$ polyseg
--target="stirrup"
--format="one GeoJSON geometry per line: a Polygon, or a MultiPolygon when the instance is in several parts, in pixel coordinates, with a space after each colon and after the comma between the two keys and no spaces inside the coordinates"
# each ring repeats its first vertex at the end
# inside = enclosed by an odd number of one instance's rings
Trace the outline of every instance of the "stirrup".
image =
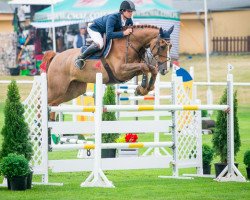
{"type": "Polygon", "coordinates": [[[74,66],[75,64],[75,68],[76,67],[80,70],[82,70],[84,68],[85,64],[86,64],[84,59],[80,58],[77,58],[75,61],[74,66]]]}

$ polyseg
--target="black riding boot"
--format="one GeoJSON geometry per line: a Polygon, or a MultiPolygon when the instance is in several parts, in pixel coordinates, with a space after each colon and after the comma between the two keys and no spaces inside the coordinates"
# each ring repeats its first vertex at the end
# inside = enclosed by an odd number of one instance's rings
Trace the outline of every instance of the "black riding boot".
{"type": "Polygon", "coordinates": [[[75,65],[78,69],[82,70],[84,66],[84,63],[87,58],[87,57],[91,55],[101,49],[99,47],[97,44],[93,43],[79,56],[78,56],[76,60],[75,61],[75,65]]]}

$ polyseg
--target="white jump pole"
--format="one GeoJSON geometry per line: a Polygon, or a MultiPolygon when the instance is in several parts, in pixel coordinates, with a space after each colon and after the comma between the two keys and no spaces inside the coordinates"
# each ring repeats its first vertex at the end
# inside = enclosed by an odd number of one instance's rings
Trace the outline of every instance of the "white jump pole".
{"type": "MultiPolygon", "coordinates": [[[[102,143],[101,145],[101,149],[111,149],[118,148],[116,149],[129,148],[138,148],[151,147],[155,148],[156,147],[173,147],[174,143],[172,142],[140,142],[138,143],[102,143]]],[[[52,146],[52,149],[55,150],[61,150],[80,149],[96,149],[99,147],[95,144],[66,144],[62,145],[56,145],[52,146]]]]}
{"type": "MultiPolygon", "coordinates": [[[[195,110],[224,110],[228,109],[228,105],[104,105],[103,107],[103,111],[106,112],[127,111],[169,111],[186,110],[190,110],[188,111],[195,110]]],[[[50,111],[53,112],[95,112],[97,107],[93,106],[61,106],[59,107],[50,107],[50,111]]]]}
{"type": "Polygon", "coordinates": [[[90,175],[89,176],[81,185],[81,187],[114,187],[114,186],[111,181],[109,181],[103,172],[101,168],[101,146],[102,140],[101,142],[102,128],[102,114],[103,104],[102,99],[103,99],[102,78],[102,74],[97,72],[96,77],[96,90],[95,103],[96,107],[95,112],[95,151],[94,164],[94,168],[90,175]]]}
{"type": "Polygon", "coordinates": [[[229,106],[229,111],[227,114],[227,162],[228,162],[226,167],[225,168],[219,175],[216,179],[217,181],[226,182],[232,181],[241,182],[246,182],[246,180],[241,173],[236,167],[234,163],[234,105],[233,82],[233,78],[232,74],[228,74],[227,79],[227,87],[228,85],[227,94],[227,102],[229,106]]]}
{"type": "MultiPolygon", "coordinates": [[[[159,87],[155,87],[155,99],[154,104],[155,106],[160,105],[160,89],[159,87]]],[[[154,142],[159,142],[160,140],[159,132],[154,132],[154,142]]],[[[155,148],[154,151],[154,155],[161,155],[160,152],[159,148],[155,148]]],[[[160,118],[158,112],[155,112],[154,119],[155,120],[159,120],[160,118]]],[[[156,85],[159,85],[160,81],[160,76],[157,76],[156,79],[156,85]]]]}
{"type": "Polygon", "coordinates": [[[45,171],[43,175],[42,176],[42,183],[48,184],[48,105],[48,95],[47,86],[46,73],[42,73],[41,76],[42,79],[41,92],[42,90],[41,95],[42,102],[41,106],[42,110],[42,132],[43,137],[42,144],[43,148],[42,154],[43,154],[42,158],[43,167],[45,171]]]}

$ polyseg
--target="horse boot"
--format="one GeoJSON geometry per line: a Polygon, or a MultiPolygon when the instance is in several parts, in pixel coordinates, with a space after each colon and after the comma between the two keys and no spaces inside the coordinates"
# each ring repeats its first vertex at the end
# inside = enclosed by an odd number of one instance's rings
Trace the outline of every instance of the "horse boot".
{"type": "Polygon", "coordinates": [[[97,43],[92,43],[80,56],[79,55],[75,61],[75,67],[76,67],[81,70],[83,69],[85,65],[85,61],[87,58],[88,57],[94,53],[100,50],[99,45],[95,44],[97,43]]]}

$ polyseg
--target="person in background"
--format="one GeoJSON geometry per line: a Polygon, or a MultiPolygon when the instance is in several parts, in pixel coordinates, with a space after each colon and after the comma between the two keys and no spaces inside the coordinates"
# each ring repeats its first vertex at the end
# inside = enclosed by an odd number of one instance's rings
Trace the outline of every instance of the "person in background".
{"type": "Polygon", "coordinates": [[[125,0],[120,4],[120,8],[118,13],[110,14],[99,18],[94,20],[92,24],[87,28],[89,36],[90,36],[93,41],[93,43],[80,55],[79,55],[75,61],[75,67],[81,70],[83,69],[85,60],[91,55],[96,52],[102,49],[104,45],[103,36],[105,33],[107,38],[107,42],[112,39],[118,38],[122,38],[132,33],[132,28],[127,28],[124,32],[122,29],[123,26],[132,26],[133,24],[132,17],[133,13],[135,10],[135,6],[133,2],[129,0],[125,0]]]}
{"type": "Polygon", "coordinates": [[[87,30],[87,26],[85,25],[81,25],[79,30],[79,34],[77,34],[74,38],[73,44],[73,48],[80,48],[86,44],[87,30]]]}

